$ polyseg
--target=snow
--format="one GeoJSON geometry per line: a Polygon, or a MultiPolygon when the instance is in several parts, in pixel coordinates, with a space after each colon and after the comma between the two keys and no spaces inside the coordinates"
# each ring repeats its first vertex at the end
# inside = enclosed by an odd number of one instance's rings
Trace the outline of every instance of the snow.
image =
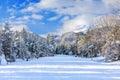
{"type": "Polygon", "coordinates": [[[6,59],[5,61],[5,56],[2,54],[0,57],[0,64],[2,65],[6,65],[7,63],[6,59]]]}
{"type": "Polygon", "coordinates": [[[83,58],[71,56],[61,55],[56,55],[58,56],[50,57],[43,57],[38,59],[34,59],[29,61],[18,60],[14,63],[10,63],[7,65],[1,65],[0,68],[0,80],[120,80],[120,64],[119,62],[111,63],[106,63],[99,61],[102,59],[100,58],[95,58],[92,60],[89,58],[83,58]]]}

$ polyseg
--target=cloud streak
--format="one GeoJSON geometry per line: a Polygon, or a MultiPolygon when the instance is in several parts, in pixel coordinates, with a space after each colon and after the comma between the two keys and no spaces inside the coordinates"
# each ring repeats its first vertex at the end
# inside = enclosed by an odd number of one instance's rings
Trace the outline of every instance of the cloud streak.
{"type": "Polygon", "coordinates": [[[56,16],[55,16],[48,19],[48,21],[54,21],[60,18],[62,16],[60,15],[56,16]]]}

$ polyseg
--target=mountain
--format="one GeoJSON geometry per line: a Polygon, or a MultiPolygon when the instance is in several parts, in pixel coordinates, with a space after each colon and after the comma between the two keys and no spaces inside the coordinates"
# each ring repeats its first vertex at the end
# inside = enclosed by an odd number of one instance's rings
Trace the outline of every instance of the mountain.
{"type": "Polygon", "coordinates": [[[65,40],[67,42],[71,42],[71,43],[75,41],[76,40],[76,36],[79,34],[80,35],[86,35],[82,32],[76,32],[78,33],[74,32],[67,32],[61,35],[54,35],[54,39],[56,44],[58,44],[64,41],[65,40]]]}

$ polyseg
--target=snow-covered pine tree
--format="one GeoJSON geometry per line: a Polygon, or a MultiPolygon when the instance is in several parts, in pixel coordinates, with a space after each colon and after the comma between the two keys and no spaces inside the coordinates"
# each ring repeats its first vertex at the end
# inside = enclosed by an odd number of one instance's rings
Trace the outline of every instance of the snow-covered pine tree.
{"type": "Polygon", "coordinates": [[[20,52],[20,32],[16,31],[15,31],[13,35],[13,50],[12,51],[14,55],[15,53],[15,58],[22,58],[20,52]]]}
{"type": "Polygon", "coordinates": [[[29,58],[30,58],[31,54],[28,50],[29,45],[28,44],[28,33],[25,29],[24,27],[23,30],[21,32],[19,37],[20,41],[20,52],[22,59],[26,60],[27,62],[29,58]]]}
{"type": "Polygon", "coordinates": [[[28,41],[27,39],[28,46],[28,50],[31,54],[31,56],[32,58],[36,56],[37,50],[38,37],[35,33],[29,33],[28,31],[28,41]]]}
{"type": "Polygon", "coordinates": [[[47,43],[48,47],[47,45],[48,49],[48,53],[50,53],[47,55],[51,55],[50,56],[54,54],[55,52],[55,36],[52,34],[48,34],[47,37],[47,43]]]}
{"type": "MultiPolygon", "coordinates": [[[[0,37],[0,64],[2,65],[7,64],[7,62],[5,58],[5,56],[2,51],[2,40],[0,37]]],[[[0,36],[1,37],[1,33],[0,36]]]]}
{"type": "Polygon", "coordinates": [[[4,28],[4,29],[1,36],[2,40],[2,52],[4,53],[5,57],[8,62],[14,62],[15,60],[15,58],[12,52],[12,46],[13,48],[12,43],[12,35],[13,35],[11,30],[10,32],[10,28],[9,23],[5,23],[4,28]]]}

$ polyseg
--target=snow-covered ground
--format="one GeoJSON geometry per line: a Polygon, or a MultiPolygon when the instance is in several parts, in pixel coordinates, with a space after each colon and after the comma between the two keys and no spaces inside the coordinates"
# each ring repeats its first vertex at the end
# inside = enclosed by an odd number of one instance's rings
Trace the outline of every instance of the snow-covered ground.
{"type": "Polygon", "coordinates": [[[50,57],[46,57],[38,59],[34,59],[27,62],[26,61],[18,60],[18,61],[14,63],[10,63],[7,65],[1,65],[0,68],[0,80],[120,80],[120,63],[105,63],[98,61],[101,59],[93,59],[92,61],[89,57],[88,59],[76,57],[70,56],[60,55],[56,55],[58,56],[50,57]]]}

